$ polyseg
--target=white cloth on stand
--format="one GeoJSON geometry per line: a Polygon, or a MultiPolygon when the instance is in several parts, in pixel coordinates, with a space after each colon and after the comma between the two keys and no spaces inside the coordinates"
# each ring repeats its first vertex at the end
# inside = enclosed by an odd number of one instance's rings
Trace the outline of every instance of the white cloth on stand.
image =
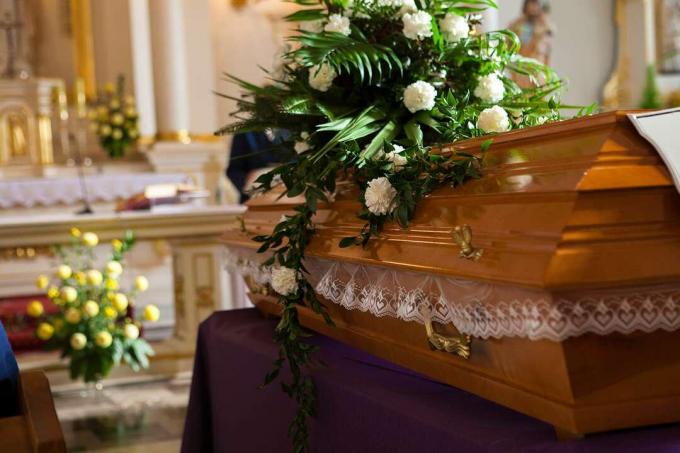
{"type": "MultiPolygon", "coordinates": [[[[59,178],[42,178],[7,180],[0,180],[0,208],[5,209],[16,207],[30,208],[37,206],[73,205],[83,200],[81,185],[78,177],[59,178]]],[[[189,182],[188,176],[183,174],[133,173],[126,174],[101,174],[85,176],[85,183],[90,202],[109,202],[127,198],[136,193],[142,192],[150,184],[176,184],[189,182]]]]}

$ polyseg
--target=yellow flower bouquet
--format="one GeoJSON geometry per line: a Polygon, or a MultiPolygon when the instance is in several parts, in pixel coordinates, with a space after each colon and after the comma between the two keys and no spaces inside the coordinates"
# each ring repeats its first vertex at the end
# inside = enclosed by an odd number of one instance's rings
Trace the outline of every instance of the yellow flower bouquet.
{"type": "Polygon", "coordinates": [[[118,158],[123,156],[127,148],[136,143],[139,136],[138,123],[138,113],[135,106],[135,99],[131,96],[124,96],[124,80],[122,76],[118,80],[117,86],[111,83],[107,84],[97,98],[96,104],[89,114],[92,130],[97,134],[101,146],[108,153],[111,158],[118,158]]]}
{"type": "MultiPolygon", "coordinates": [[[[153,349],[140,335],[141,322],[133,320],[131,307],[137,294],[148,289],[149,281],[143,276],[137,276],[134,281],[134,287],[127,291],[120,289],[119,280],[124,271],[123,256],[134,246],[134,237],[129,231],[122,240],[112,240],[110,260],[100,269],[95,267],[94,247],[100,242],[98,236],[90,232],[82,233],[74,227],[70,233],[71,245],[67,248],[56,248],[62,263],[56,268],[54,278],[40,274],[36,284],[59,309],[55,314],[46,314],[42,302],[34,301],[27,306],[27,314],[39,321],[35,335],[46,342],[48,348],[62,350],[62,356],[70,359],[70,374],[72,379],[82,378],[86,382],[96,382],[107,376],[113,368],[123,362],[136,371],[149,366],[149,357],[154,355],[153,349]]],[[[142,315],[148,321],[158,321],[159,309],[154,305],[147,305],[142,315]]]]}

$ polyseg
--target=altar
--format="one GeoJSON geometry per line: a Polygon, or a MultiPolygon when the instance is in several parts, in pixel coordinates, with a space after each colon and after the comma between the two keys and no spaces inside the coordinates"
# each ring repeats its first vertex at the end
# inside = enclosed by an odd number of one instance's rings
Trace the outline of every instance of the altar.
{"type": "MultiPolygon", "coordinates": [[[[180,206],[146,212],[105,212],[88,215],[77,215],[71,212],[11,215],[3,215],[0,219],[0,313],[5,302],[21,297],[27,301],[26,297],[36,293],[35,280],[37,275],[53,273],[55,262],[52,246],[67,243],[71,226],[96,233],[104,244],[122,236],[129,230],[133,232],[138,242],[128,259],[129,268],[146,275],[151,282],[151,287],[138,301],[138,310],[151,303],[156,304],[161,310],[161,322],[146,326],[145,336],[154,341],[158,357],[192,358],[198,323],[216,310],[242,307],[247,304],[240,278],[226,272],[222,248],[218,240],[225,226],[239,224],[237,219],[244,207],[233,205],[200,207],[180,206]]],[[[58,356],[52,353],[31,352],[19,358],[22,367],[42,366],[58,364],[58,356]]],[[[13,324],[5,322],[11,339],[13,324]]],[[[57,382],[64,382],[60,376],[57,382]]]]}

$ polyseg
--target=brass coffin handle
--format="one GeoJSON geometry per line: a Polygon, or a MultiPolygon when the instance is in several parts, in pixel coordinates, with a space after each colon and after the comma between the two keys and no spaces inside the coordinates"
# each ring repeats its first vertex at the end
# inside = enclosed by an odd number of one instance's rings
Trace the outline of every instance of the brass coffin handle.
{"type": "Polygon", "coordinates": [[[477,262],[483,254],[484,250],[480,248],[473,247],[472,242],[472,231],[469,225],[466,224],[461,226],[457,226],[452,230],[451,234],[454,240],[461,250],[460,249],[459,257],[477,262]]]}
{"type": "Polygon", "coordinates": [[[454,354],[465,359],[469,359],[471,352],[471,336],[461,334],[457,336],[448,337],[435,332],[432,321],[428,318],[425,323],[426,332],[429,344],[433,349],[454,354]]]}

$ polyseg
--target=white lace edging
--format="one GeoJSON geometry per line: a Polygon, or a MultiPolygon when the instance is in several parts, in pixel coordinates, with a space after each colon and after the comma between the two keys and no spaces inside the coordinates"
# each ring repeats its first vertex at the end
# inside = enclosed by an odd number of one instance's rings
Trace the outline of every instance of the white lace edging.
{"type": "MultiPolygon", "coordinates": [[[[536,340],[544,339],[558,341],[589,333],[604,335],[614,333],[629,334],[636,331],[649,332],[660,330],[672,331],[680,329],[680,284],[646,288],[575,293],[555,299],[545,291],[380,267],[309,258],[305,262],[317,293],[330,301],[346,308],[370,313],[377,317],[391,316],[406,321],[424,323],[426,314],[434,321],[446,324],[451,323],[462,333],[481,338],[521,337],[536,340]]],[[[230,249],[226,254],[229,269],[250,276],[259,283],[268,283],[268,269],[261,267],[262,257],[247,249],[230,249]]]]}

